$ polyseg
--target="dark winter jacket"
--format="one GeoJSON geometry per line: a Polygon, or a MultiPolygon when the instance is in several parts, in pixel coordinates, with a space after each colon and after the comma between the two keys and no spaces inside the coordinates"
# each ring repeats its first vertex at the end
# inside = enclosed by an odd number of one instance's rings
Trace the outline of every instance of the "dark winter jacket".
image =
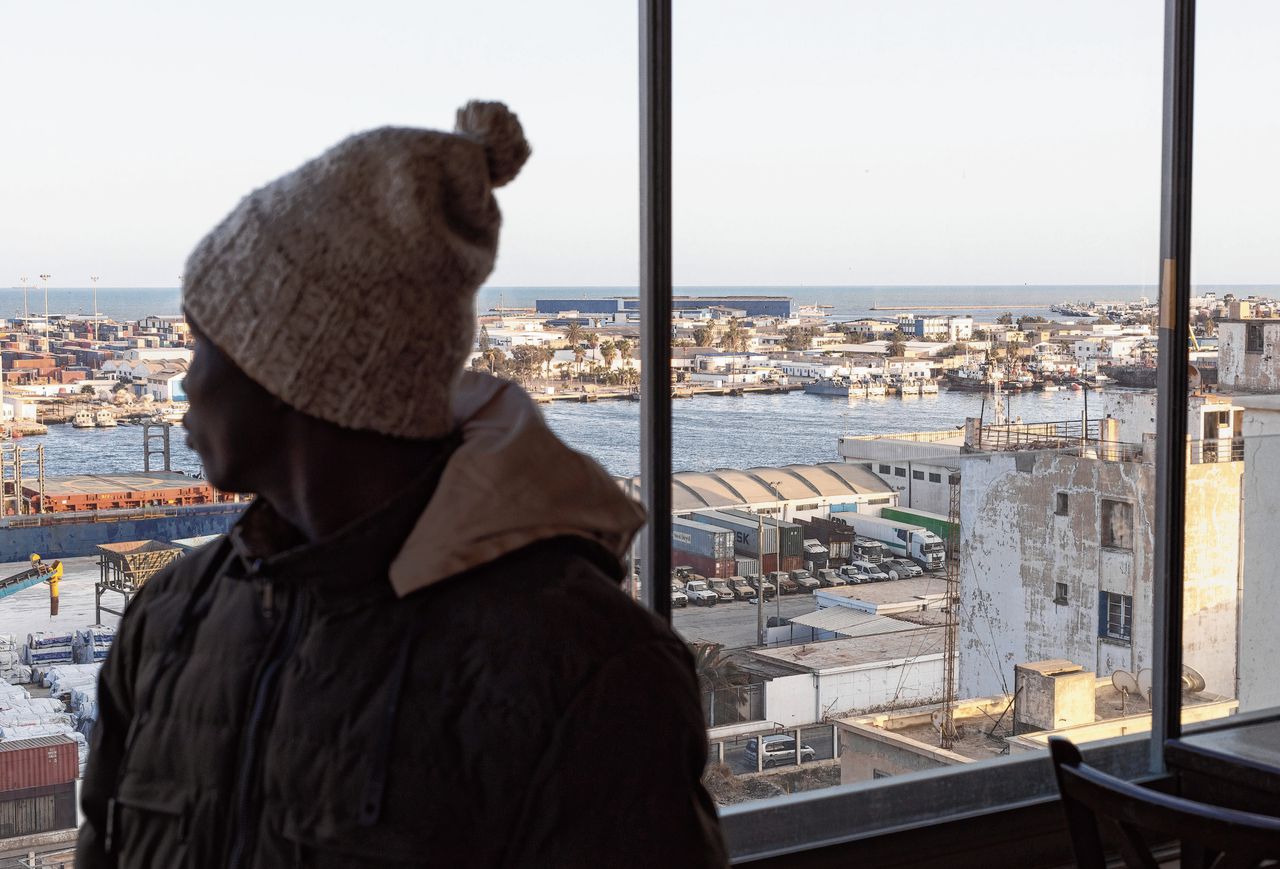
{"type": "MultiPolygon", "coordinates": [[[[535,527],[511,514],[506,522],[471,514],[479,543],[439,535],[425,522],[459,478],[481,486],[485,470],[458,474],[459,465],[486,454],[463,424],[460,445],[391,504],[327,540],[306,544],[261,501],[250,508],[231,534],[179,561],[150,581],[130,606],[101,679],[77,863],[85,867],[579,866],[714,866],[726,861],[713,806],[699,783],[705,756],[705,732],[689,653],[670,630],[618,591],[621,507],[592,479],[577,489],[601,514],[598,532],[579,531],[547,501],[535,527]],[[495,556],[446,576],[414,569],[414,563],[462,564],[499,537],[507,542],[495,556]],[[411,556],[435,547],[453,556],[411,556]]],[[[497,388],[497,405],[514,400],[497,388]]]]}

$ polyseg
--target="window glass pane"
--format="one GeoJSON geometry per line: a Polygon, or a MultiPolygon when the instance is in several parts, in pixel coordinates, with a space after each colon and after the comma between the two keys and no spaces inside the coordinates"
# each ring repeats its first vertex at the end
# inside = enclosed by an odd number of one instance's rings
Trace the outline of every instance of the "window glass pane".
{"type": "Polygon", "coordinates": [[[1280,189],[1280,169],[1260,141],[1280,129],[1280,118],[1274,110],[1251,112],[1278,72],[1273,56],[1260,66],[1249,61],[1280,23],[1274,9],[1265,4],[1229,2],[1199,8],[1196,75],[1195,212],[1192,258],[1192,342],[1189,352],[1194,371],[1189,413],[1183,634],[1184,696],[1209,693],[1238,700],[1241,712],[1280,707],[1280,683],[1273,666],[1280,651],[1274,619],[1280,592],[1277,584],[1280,530],[1275,469],[1280,466],[1280,318],[1280,211],[1274,193],[1280,189]]]}
{"type": "Polygon", "coordinates": [[[1043,748],[1049,729],[1088,741],[1149,728],[1153,535],[1154,331],[1163,21],[1160,8],[1092,3],[1063,10],[982,2],[971,4],[830,3],[802,15],[770,2],[676,8],[676,276],[692,310],[675,318],[675,336],[689,338],[688,384],[705,390],[677,406],[676,501],[692,521],[734,530],[735,570],[760,569],[777,596],[680,610],[674,622],[689,640],[716,644],[736,668],[738,720],[709,722],[716,798],[726,803],[985,760],[1043,748]],[[815,761],[790,755],[772,772],[742,753],[748,737],[797,734],[815,761]],[[760,685],[761,706],[737,693],[760,685]]]}

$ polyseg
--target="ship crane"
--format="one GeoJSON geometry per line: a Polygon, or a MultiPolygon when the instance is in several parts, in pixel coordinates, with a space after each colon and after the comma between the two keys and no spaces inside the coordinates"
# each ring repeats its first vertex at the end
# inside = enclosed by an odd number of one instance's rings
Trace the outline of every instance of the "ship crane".
{"type": "Polygon", "coordinates": [[[43,561],[39,555],[33,553],[30,557],[31,568],[5,578],[0,578],[0,600],[44,582],[48,582],[50,589],[50,616],[56,616],[58,611],[59,583],[63,575],[63,564],[57,559],[50,564],[43,561]]]}

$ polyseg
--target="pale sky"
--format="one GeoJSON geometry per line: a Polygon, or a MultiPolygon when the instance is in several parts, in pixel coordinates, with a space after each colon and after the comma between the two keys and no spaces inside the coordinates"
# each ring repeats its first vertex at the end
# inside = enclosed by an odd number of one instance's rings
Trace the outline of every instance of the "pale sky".
{"type": "MultiPolygon", "coordinates": [[[[1154,283],[1157,266],[1162,0],[675,0],[675,282],[684,285],[1154,283]]],[[[454,109],[471,97],[505,100],[520,115],[535,153],[520,176],[498,195],[506,217],[494,286],[632,285],[637,281],[637,24],[635,0],[555,0],[459,3],[224,0],[216,4],[0,0],[0,286],[17,286],[21,275],[52,274],[52,286],[87,286],[89,274],[101,274],[103,286],[174,286],[190,247],[247,192],[319,153],[348,133],[382,124],[451,127],[454,109]]],[[[1199,5],[1194,281],[1280,284],[1280,4],[1270,0],[1217,0],[1199,5]]]]}

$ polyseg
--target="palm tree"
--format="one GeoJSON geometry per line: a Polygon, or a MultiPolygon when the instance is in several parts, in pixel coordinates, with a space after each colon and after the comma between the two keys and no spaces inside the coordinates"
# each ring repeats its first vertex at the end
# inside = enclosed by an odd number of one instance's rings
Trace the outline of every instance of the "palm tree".
{"type": "Polygon", "coordinates": [[[581,367],[585,357],[585,351],[581,346],[575,345],[573,348],[575,371],[580,380],[581,377],[581,367]]]}
{"type": "Polygon", "coordinates": [[[590,332],[585,334],[584,338],[587,345],[592,351],[592,359],[595,360],[596,356],[595,350],[600,346],[600,342],[598,334],[594,332],[590,332]]]}
{"type": "Polygon", "coordinates": [[[745,328],[744,330],[738,318],[734,317],[729,319],[723,342],[726,348],[733,352],[739,352],[745,348],[747,338],[745,328]]]}
{"type": "Polygon", "coordinates": [[[623,362],[625,367],[630,367],[630,363],[632,351],[632,344],[628,339],[622,338],[615,342],[615,346],[623,362]]]}
{"type": "Polygon", "coordinates": [[[576,322],[571,322],[566,329],[565,337],[571,349],[576,348],[582,339],[582,330],[580,325],[576,322]]]}
{"type": "Polygon", "coordinates": [[[600,351],[606,370],[612,369],[612,362],[617,355],[617,348],[613,341],[605,340],[600,346],[600,351]]]}
{"type": "Polygon", "coordinates": [[[693,334],[695,345],[699,347],[709,347],[714,337],[714,330],[709,326],[700,326],[695,328],[693,334]]]}

